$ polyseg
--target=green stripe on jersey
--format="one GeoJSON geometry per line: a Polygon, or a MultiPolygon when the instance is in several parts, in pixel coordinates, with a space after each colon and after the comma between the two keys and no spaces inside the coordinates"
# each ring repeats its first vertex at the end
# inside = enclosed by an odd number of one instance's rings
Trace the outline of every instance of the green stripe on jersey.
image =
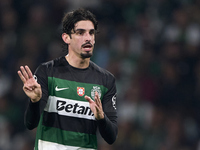
{"type": "MultiPolygon", "coordinates": [[[[39,124],[40,124],[37,129],[37,135],[36,137],[37,139],[35,147],[35,150],[38,150],[38,140],[40,139],[44,141],[52,142],[64,145],[73,146],[77,147],[90,148],[97,149],[97,139],[96,135],[82,133],[76,132],[67,131],[52,127],[47,127],[41,124],[41,119],[39,124]]],[[[41,118],[43,118],[42,116],[41,118]]]]}
{"type": "Polygon", "coordinates": [[[93,100],[94,94],[95,90],[96,91],[99,93],[100,99],[102,98],[105,93],[106,93],[108,89],[102,85],[86,83],[79,82],[66,80],[53,77],[48,77],[48,87],[49,95],[64,98],[73,99],[81,101],[86,101],[84,97],[85,95],[90,96],[93,100]]]}

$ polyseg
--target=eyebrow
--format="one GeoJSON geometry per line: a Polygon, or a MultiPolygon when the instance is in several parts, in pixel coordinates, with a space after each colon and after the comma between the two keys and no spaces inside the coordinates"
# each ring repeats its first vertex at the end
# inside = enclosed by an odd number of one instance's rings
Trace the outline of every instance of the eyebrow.
{"type": "MultiPolygon", "coordinates": [[[[75,34],[77,31],[85,32],[87,30],[85,29],[78,29],[74,30],[75,34]]],[[[94,33],[95,29],[91,29],[88,31],[93,31],[94,33]]]]}

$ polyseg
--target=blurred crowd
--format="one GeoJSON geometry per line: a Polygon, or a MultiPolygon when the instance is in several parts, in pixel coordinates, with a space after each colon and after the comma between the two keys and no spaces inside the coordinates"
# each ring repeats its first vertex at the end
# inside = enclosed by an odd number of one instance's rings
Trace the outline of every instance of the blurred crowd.
{"type": "Polygon", "coordinates": [[[117,103],[119,120],[118,118],[119,133],[118,137],[114,145],[108,145],[99,137],[99,146],[98,150],[200,150],[200,107],[200,0],[27,0],[0,0],[0,150],[33,150],[35,135],[35,130],[31,131],[27,130],[24,125],[24,114],[28,101],[22,89],[22,83],[17,74],[17,71],[21,65],[28,65],[33,72],[39,64],[66,54],[63,50],[65,47],[61,39],[61,20],[64,13],[80,7],[87,8],[96,15],[99,25],[99,32],[96,37],[96,43],[94,53],[92,60],[100,66],[108,70],[115,75],[117,83],[118,95],[117,103]]]}

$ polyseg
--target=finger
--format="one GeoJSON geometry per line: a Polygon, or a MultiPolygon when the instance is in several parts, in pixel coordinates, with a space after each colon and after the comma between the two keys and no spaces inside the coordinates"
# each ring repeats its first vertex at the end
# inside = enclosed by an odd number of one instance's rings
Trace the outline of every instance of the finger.
{"type": "Polygon", "coordinates": [[[26,80],[30,79],[29,78],[27,73],[24,67],[22,65],[20,68],[23,75],[26,80]]]}
{"type": "Polygon", "coordinates": [[[29,67],[26,65],[25,68],[28,74],[29,78],[32,78],[33,76],[33,75],[29,67]]]}
{"type": "Polygon", "coordinates": [[[101,106],[101,101],[99,97],[97,90],[95,93],[95,101],[98,106],[101,106]]]}
{"type": "Polygon", "coordinates": [[[95,102],[88,96],[83,97],[90,103],[95,102]]]}
{"type": "Polygon", "coordinates": [[[23,83],[27,82],[26,81],[26,80],[22,74],[21,71],[19,71],[17,72],[19,76],[23,83]]]}

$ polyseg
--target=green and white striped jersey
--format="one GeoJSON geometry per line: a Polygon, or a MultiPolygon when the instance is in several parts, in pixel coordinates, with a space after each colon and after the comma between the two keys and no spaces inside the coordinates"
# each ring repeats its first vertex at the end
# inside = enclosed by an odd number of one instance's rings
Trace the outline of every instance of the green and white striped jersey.
{"type": "MultiPolygon", "coordinates": [[[[37,69],[35,73],[36,80],[42,86],[42,98],[38,105],[40,115],[35,117],[39,117],[39,122],[37,126],[37,131],[35,145],[35,150],[93,150],[97,149],[97,140],[96,133],[98,127],[104,139],[110,134],[108,130],[112,130],[116,131],[117,118],[116,105],[116,89],[114,76],[107,71],[99,67],[91,61],[89,67],[85,69],[80,69],[70,66],[64,57],[60,57],[60,58],[41,64],[37,69]],[[94,92],[97,91],[102,102],[103,109],[105,114],[105,119],[104,123],[98,123],[91,110],[89,104],[84,97],[86,95],[94,99],[94,92]],[[106,124],[111,124],[111,126],[106,124]]],[[[28,113],[26,118],[27,122],[34,122],[32,117],[32,120],[28,113]]],[[[28,109],[34,109],[29,107],[28,109]]]]}

